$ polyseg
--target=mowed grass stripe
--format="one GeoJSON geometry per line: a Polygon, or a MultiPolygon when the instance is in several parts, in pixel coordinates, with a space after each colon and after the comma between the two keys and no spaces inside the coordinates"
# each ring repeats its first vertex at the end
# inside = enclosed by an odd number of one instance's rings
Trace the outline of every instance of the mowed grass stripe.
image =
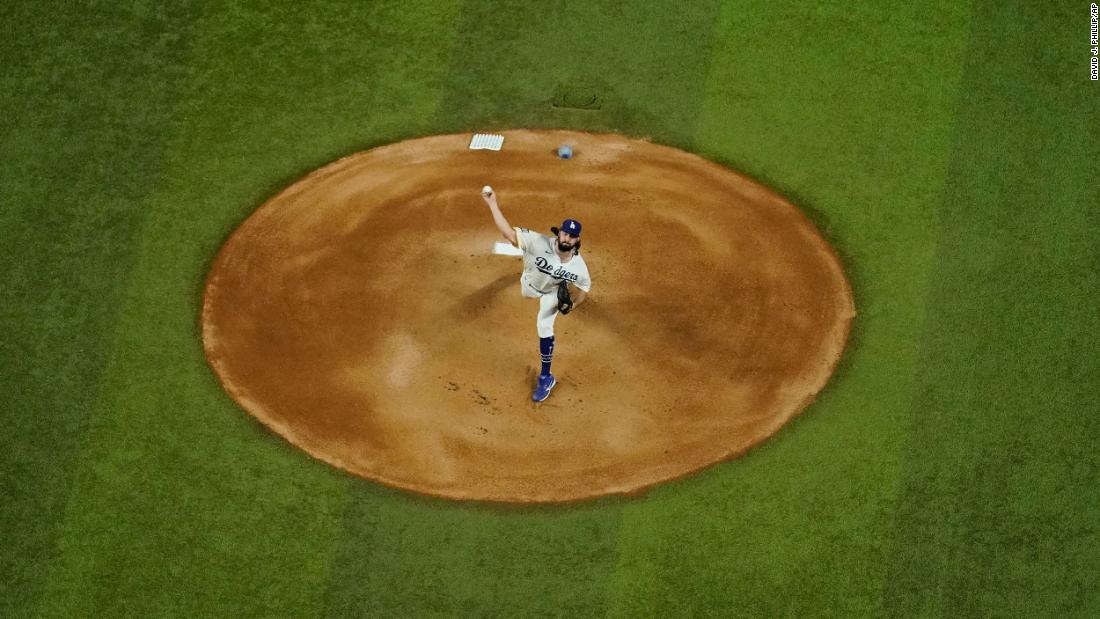
{"type": "MultiPolygon", "coordinates": [[[[479,5],[467,3],[458,19],[442,106],[435,117],[439,133],[489,127],[567,127],[652,135],[655,140],[683,145],[691,137],[692,117],[706,73],[714,11],[707,5],[676,14],[659,7],[634,7],[625,19],[608,4],[569,7],[479,5]],[[605,97],[601,111],[556,110],[550,102],[559,83],[595,87],[605,97]]],[[[604,613],[608,574],[615,566],[618,522],[622,499],[610,499],[573,506],[530,508],[454,504],[364,485],[350,495],[341,550],[333,575],[329,613],[335,616],[597,616],[604,613]]],[[[529,336],[532,359],[537,356],[537,335],[529,336]]],[[[531,221],[516,225],[548,226],[555,222],[531,221]]],[[[487,227],[493,225],[487,213],[477,212],[487,227]]]]}
{"type": "Polygon", "coordinates": [[[0,389],[4,396],[4,447],[0,452],[0,519],[4,549],[0,556],[0,617],[33,616],[58,553],[54,540],[69,498],[86,433],[97,422],[95,403],[113,340],[110,336],[132,263],[135,240],[148,213],[142,203],[161,185],[165,140],[173,131],[193,15],[186,7],[137,2],[124,7],[52,7],[48,16],[35,3],[4,3],[0,20],[9,26],[0,46],[5,67],[0,82],[0,162],[0,197],[0,250],[5,268],[0,273],[2,323],[0,389]]]}
{"type": "Polygon", "coordinates": [[[602,573],[613,550],[617,509],[614,500],[602,500],[576,506],[528,508],[459,503],[419,497],[396,491],[359,484],[350,495],[340,559],[334,566],[328,616],[415,616],[419,617],[490,616],[590,616],[601,614],[602,573]]]}
{"type": "Polygon", "coordinates": [[[1100,152],[1100,112],[1096,84],[1088,81],[1083,31],[1088,6],[1014,4],[1012,8],[980,2],[976,10],[964,88],[968,95],[961,107],[927,328],[924,336],[920,388],[913,404],[914,423],[904,466],[905,484],[895,523],[896,539],[884,612],[892,616],[1019,616],[1096,617],[1100,611],[1095,575],[1100,569],[1099,420],[1095,378],[1100,370],[1100,320],[1095,307],[1100,285],[1095,225],[1100,217],[1100,189],[1096,173],[1100,152]]]}
{"type": "Polygon", "coordinates": [[[889,550],[890,517],[901,474],[899,463],[915,381],[926,296],[931,283],[934,247],[967,35],[968,8],[954,3],[926,3],[911,7],[727,4],[717,27],[721,44],[714,56],[694,137],[700,152],[769,184],[805,211],[840,254],[854,289],[858,313],[844,360],[816,404],[773,438],[744,457],[658,491],[624,510],[612,616],[710,616],[865,616],[877,609],[885,570],[881,559],[889,550]]]}
{"type": "Polygon", "coordinates": [[[688,148],[691,143],[701,64],[709,58],[712,26],[718,11],[716,2],[696,2],[673,11],[666,5],[633,4],[625,12],[621,3],[603,1],[563,6],[551,3],[466,3],[462,14],[461,33],[449,74],[443,115],[438,118],[441,127],[456,131],[490,128],[566,128],[644,136],[665,144],[688,148]],[[584,108],[592,100],[598,109],[584,108]]]}
{"type": "Polygon", "coordinates": [[[306,456],[260,426],[226,396],[204,360],[199,321],[203,280],[217,250],[234,227],[267,198],[314,168],[360,149],[419,134],[434,112],[432,85],[439,75],[428,40],[417,39],[421,21],[437,17],[437,7],[421,4],[419,14],[397,5],[322,10],[293,7],[244,8],[230,3],[212,8],[197,41],[177,139],[171,144],[165,184],[145,206],[149,213],[124,306],[114,332],[114,349],[98,409],[105,420],[94,434],[64,526],[63,557],[44,614],[59,616],[321,616],[348,485],[365,484],[306,456]]]}

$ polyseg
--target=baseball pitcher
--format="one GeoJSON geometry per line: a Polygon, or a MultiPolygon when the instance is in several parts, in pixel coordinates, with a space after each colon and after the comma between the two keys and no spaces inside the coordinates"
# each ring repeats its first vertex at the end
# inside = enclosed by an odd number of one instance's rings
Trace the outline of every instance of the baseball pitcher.
{"type": "Polygon", "coordinates": [[[520,278],[521,293],[525,297],[539,299],[540,306],[536,321],[541,357],[541,370],[532,397],[533,402],[541,402],[547,398],[556,381],[550,370],[554,348],[554,323],[558,314],[567,314],[582,303],[591,287],[591,281],[587,265],[579,252],[581,244],[581,223],[573,219],[564,220],[560,228],[550,227],[554,236],[545,235],[523,228],[511,227],[499,208],[496,194],[490,186],[484,186],[482,196],[491,211],[494,223],[505,239],[522,251],[523,272],[520,278]]]}

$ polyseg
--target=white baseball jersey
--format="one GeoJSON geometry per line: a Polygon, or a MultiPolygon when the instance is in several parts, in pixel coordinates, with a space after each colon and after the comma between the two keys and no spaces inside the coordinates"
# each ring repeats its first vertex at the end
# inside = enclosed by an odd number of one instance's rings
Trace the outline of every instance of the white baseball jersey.
{"type": "Polygon", "coordinates": [[[591,287],[590,274],[583,258],[580,254],[573,255],[563,264],[555,250],[557,238],[535,232],[525,228],[515,227],[518,248],[523,251],[524,270],[521,279],[522,292],[526,296],[538,296],[554,292],[561,281],[567,281],[587,293],[591,287]]]}

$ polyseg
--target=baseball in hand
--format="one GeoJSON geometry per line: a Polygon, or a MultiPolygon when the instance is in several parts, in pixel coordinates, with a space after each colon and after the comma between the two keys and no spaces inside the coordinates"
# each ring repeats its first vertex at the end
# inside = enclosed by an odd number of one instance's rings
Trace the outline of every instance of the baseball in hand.
{"type": "Polygon", "coordinates": [[[482,195],[488,197],[492,195],[493,194],[493,190],[491,186],[487,185],[482,188],[482,195]]]}

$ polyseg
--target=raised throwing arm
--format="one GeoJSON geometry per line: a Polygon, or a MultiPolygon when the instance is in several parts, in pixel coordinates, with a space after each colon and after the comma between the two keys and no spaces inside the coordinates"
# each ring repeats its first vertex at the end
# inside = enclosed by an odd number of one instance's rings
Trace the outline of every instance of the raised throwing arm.
{"type": "Polygon", "coordinates": [[[489,207],[495,224],[503,236],[514,246],[518,246],[518,241],[515,230],[511,226],[502,213],[497,202],[497,198],[495,192],[490,186],[486,185],[482,190],[482,196],[484,200],[489,207]]]}

